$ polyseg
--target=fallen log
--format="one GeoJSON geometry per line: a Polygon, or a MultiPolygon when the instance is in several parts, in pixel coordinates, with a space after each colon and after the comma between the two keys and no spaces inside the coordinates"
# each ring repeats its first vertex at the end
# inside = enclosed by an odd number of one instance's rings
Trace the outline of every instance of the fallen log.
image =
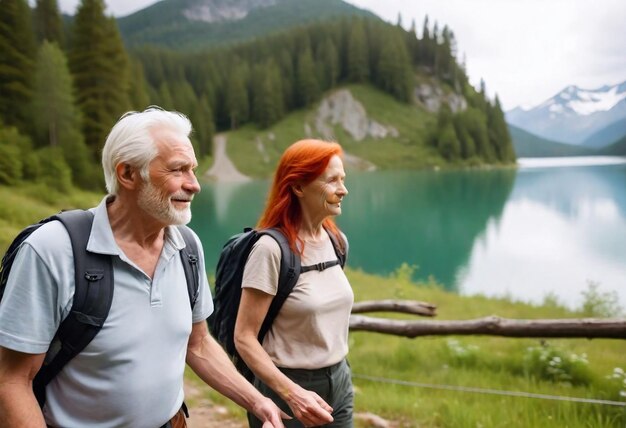
{"type": "Polygon", "coordinates": [[[471,320],[437,321],[423,321],[384,319],[358,315],[350,315],[350,331],[367,331],[408,337],[413,338],[418,336],[439,335],[486,335],[510,337],[571,338],[603,338],[622,339],[626,338],[626,319],[597,319],[593,318],[577,319],[547,319],[527,320],[507,319],[494,316],[471,320]]]}
{"type": "Polygon", "coordinates": [[[380,300],[378,301],[365,301],[355,302],[352,309],[352,313],[377,312],[397,312],[418,315],[431,317],[436,316],[436,305],[426,302],[407,300],[380,300]]]}

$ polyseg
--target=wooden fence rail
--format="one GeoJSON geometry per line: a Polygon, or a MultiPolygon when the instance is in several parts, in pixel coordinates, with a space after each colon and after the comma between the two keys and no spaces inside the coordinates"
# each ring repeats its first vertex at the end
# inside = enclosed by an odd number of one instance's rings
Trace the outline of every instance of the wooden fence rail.
{"type": "MultiPolygon", "coordinates": [[[[568,338],[601,338],[626,339],[626,319],[622,318],[608,319],[586,318],[580,319],[509,319],[493,316],[476,319],[465,320],[430,321],[389,319],[358,315],[350,315],[350,331],[365,331],[402,336],[412,338],[420,336],[439,335],[485,335],[509,337],[568,338]]],[[[436,306],[425,302],[384,300],[355,303],[352,313],[375,312],[398,312],[414,314],[422,316],[436,316],[436,306]]]]}

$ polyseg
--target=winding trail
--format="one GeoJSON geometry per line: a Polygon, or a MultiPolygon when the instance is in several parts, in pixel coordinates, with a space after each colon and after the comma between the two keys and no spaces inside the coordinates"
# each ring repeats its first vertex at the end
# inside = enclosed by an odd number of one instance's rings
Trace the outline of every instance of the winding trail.
{"type": "Polygon", "coordinates": [[[228,156],[226,150],[226,146],[227,140],[225,134],[218,134],[214,136],[213,146],[214,162],[212,166],[204,175],[219,182],[243,182],[250,181],[251,178],[241,173],[232,162],[228,156]]]}

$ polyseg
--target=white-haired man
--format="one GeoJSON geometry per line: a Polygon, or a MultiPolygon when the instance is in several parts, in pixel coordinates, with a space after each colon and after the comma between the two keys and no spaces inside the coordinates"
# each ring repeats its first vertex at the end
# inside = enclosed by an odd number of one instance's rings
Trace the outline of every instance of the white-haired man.
{"type": "Polygon", "coordinates": [[[125,114],[112,129],[105,143],[102,160],[108,194],[98,206],[92,209],[94,215],[87,250],[113,257],[114,289],[112,304],[102,329],[80,354],[73,358],[47,386],[45,406],[41,410],[32,390],[32,381],[44,362],[45,355],[59,325],[71,308],[75,283],[72,246],[66,229],[57,220],[44,224],[24,241],[12,266],[0,310],[0,421],[2,426],[39,427],[138,427],[186,426],[183,414],[183,375],[185,362],[208,384],[265,421],[267,427],[283,427],[280,411],[272,401],[262,395],[238,373],[220,346],[209,334],[205,320],[213,310],[199,239],[193,234],[199,249],[199,292],[195,305],[191,308],[181,258],[176,256],[185,244],[177,225],[184,225],[191,220],[190,204],[200,187],[194,173],[197,163],[189,137],[192,125],[184,115],[151,107],[143,112],[125,114]]]}

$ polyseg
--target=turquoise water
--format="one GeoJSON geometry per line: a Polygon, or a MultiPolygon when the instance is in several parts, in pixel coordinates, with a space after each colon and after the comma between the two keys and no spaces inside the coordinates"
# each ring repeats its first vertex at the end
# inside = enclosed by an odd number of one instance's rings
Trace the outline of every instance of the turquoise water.
{"type": "MultiPolygon", "coordinates": [[[[572,166],[571,159],[521,160],[517,170],[435,172],[395,171],[348,173],[347,185],[350,192],[342,204],[343,214],[336,220],[351,242],[349,265],[372,273],[388,275],[404,262],[416,266],[415,279],[433,277],[448,289],[466,294],[506,295],[524,301],[541,302],[548,292],[556,295],[562,303],[573,307],[578,305],[589,281],[598,282],[601,291],[617,291],[622,304],[626,307],[626,164],[624,159],[579,159],[572,166]]],[[[203,190],[194,201],[192,226],[199,234],[204,244],[208,271],[213,272],[222,243],[245,226],[254,225],[263,207],[269,181],[255,181],[242,184],[203,183],[203,190]]]]}

